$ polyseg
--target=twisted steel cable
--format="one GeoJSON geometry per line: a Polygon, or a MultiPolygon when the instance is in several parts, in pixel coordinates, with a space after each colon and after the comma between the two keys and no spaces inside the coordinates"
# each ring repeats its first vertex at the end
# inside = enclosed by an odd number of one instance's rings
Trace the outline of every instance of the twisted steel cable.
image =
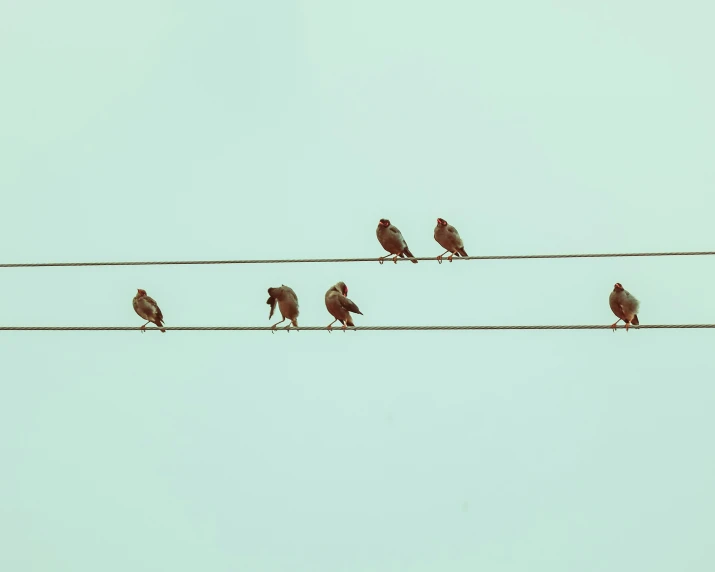
{"type": "MultiPolygon", "coordinates": [[[[212,265],[249,264],[281,264],[304,263],[332,263],[377,262],[382,259],[375,257],[363,258],[323,258],[301,259],[258,259],[171,261],[138,261],[72,262],[18,263],[0,263],[0,268],[75,267],[112,266],[129,266],[212,265]]],[[[715,251],[684,251],[682,252],[657,252],[562,254],[506,255],[454,257],[454,260],[509,260],[542,259],[600,258],[633,257],[701,256],[715,255],[715,251]]],[[[397,258],[397,262],[405,262],[413,260],[424,261],[436,261],[438,257],[397,258]]],[[[389,255],[383,258],[385,262],[393,262],[393,257],[389,255]]]]}
{"type": "MultiPolygon", "coordinates": [[[[597,324],[595,325],[473,325],[453,326],[445,325],[423,326],[363,326],[346,328],[350,331],[482,331],[505,330],[604,330],[611,329],[610,325],[597,324]]],[[[326,326],[312,326],[286,329],[282,328],[274,330],[269,326],[163,326],[168,331],[295,331],[327,331],[326,326]]],[[[0,326],[0,331],[138,331],[141,327],[133,326],[0,326]]],[[[715,324],[652,324],[629,327],[636,330],[643,329],[715,329],[715,324]]],[[[146,331],[160,331],[154,327],[149,327],[146,331]]],[[[342,327],[338,326],[332,329],[340,332],[342,327]]],[[[617,329],[625,329],[620,324],[617,329]]]]}

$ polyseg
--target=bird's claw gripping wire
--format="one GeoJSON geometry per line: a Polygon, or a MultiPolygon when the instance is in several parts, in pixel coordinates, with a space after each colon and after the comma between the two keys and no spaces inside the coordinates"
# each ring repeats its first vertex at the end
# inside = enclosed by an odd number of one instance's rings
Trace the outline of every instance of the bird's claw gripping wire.
{"type": "MultiPolygon", "coordinates": [[[[447,250],[436,258],[439,264],[442,264],[443,258],[443,256],[449,252],[451,251],[447,250]]],[[[452,262],[453,252],[452,255],[448,257],[449,262],[452,262]]]]}

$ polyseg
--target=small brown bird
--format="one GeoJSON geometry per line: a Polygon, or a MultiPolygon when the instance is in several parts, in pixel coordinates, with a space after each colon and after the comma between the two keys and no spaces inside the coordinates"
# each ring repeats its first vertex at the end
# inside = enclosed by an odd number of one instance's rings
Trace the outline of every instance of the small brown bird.
{"type": "Polygon", "coordinates": [[[328,331],[332,332],[332,325],[337,321],[343,322],[342,328],[344,332],[347,326],[354,327],[350,311],[362,315],[362,313],[354,302],[347,298],[348,289],[345,283],[341,281],[337,283],[326,292],[325,299],[326,309],[336,319],[327,326],[328,331]]]}
{"type": "Polygon", "coordinates": [[[293,289],[283,284],[281,287],[272,288],[268,288],[269,297],[267,303],[271,307],[269,315],[269,320],[273,315],[277,305],[281,314],[283,319],[272,326],[272,330],[275,331],[277,326],[287,319],[291,321],[285,328],[288,332],[291,324],[297,328],[298,324],[297,320],[299,313],[299,306],[297,296],[293,289]]]}
{"type": "Polygon", "coordinates": [[[443,255],[448,252],[453,253],[447,258],[451,263],[454,255],[465,257],[468,256],[464,248],[464,244],[458,232],[455,227],[447,223],[447,221],[439,217],[434,232],[434,238],[446,251],[436,258],[441,265],[443,255]]]}
{"type": "Polygon", "coordinates": [[[148,321],[140,328],[143,334],[148,323],[153,323],[161,329],[161,332],[165,333],[167,331],[163,327],[163,315],[158,305],[154,299],[148,296],[146,291],[142,289],[138,289],[136,295],[133,300],[133,306],[136,313],[143,319],[148,321]]]}
{"type": "Polygon", "coordinates": [[[611,326],[614,332],[619,321],[623,320],[625,323],[625,328],[627,332],[631,324],[638,326],[639,324],[638,314],[640,302],[626,290],[623,287],[620,283],[616,283],[613,290],[610,294],[609,299],[609,304],[613,312],[619,319],[611,326]]]}
{"type": "MultiPolygon", "coordinates": [[[[411,262],[418,263],[410,251],[404,238],[400,230],[396,227],[387,219],[380,219],[376,232],[378,240],[384,249],[390,253],[395,255],[393,261],[396,265],[398,257],[411,258],[411,262]]],[[[377,259],[381,265],[386,257],[381,257],[377,259]]]]}

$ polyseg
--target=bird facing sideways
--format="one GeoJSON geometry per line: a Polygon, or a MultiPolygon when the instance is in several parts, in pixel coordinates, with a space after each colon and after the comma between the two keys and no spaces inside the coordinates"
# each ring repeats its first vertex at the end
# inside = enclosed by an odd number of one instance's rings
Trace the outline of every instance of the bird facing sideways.
{"type": "Polygon", "coordinates": [[[293,289],[283,284],[281,287],[272,288],[268,288],[269,297],[266,303],[271,307],[269,315],[269,319],[271,319],[275,311],[277,305],[283,319],[279,322],[272,325],[272,331],[275,332],[277,326],[287,319],[291,322],[284,328],[288,332],[291,324],[298,329],[298,324],[297,320],[299,313],[299,306],[297,296],[293,289]]]}
{"type": "Polygon", "coordinates": [[[619,319],[611,327],[614,332],[619,321],[623,320],[625,323],[625,328],[627,332],[631,324],[639,326],[639,320],[637,314],[639,310],[640,302],[624,288],[620,283],[616,283],[613,290],[610,294],[609,299],[609,305],[613,312],[619,319]]]}
{"type": "MultiPolygon", "coordinates": [[[[398,257],[411,258],[411,262],[418,263],[414,256],[410,251],[404,238],[400,230],[396,227],[387,219],[380,219],[376,231],[377,237],[380,243],[385,250],[394,255],[393,261],[396,265],[398,257]]],[[[377,259],[381,265],[386,257],[381,257],[377,259]]]]}
{"type": "Polygon", "coordinates": [[[143,334],[148,323],[153,323],[160,328],[162,333],[167,332],[163,327],[163,315],[156,301],[152,298],[148,296],[146,291],[138,288],[137,293],[133,299],[133,307],[136,313],[143,319],[148,321],[140,328],[143,334]]]}
{"type": "Polygon", "coordinates": [[[354,327],[354,324],[350,312],[353,312],[362,315],[362,313],[354,302],[347,298],[348,288],[343,281],[337,283],[328,290],[325,295],[325,302],[328,312],[336,319],[327,326],[328,331],[332,332],[332,325],[337,321],[341,321],[343,331],[345,331],[347,326],[354,327]]]}
{"type": "Polygon", "coordinates": [[[442,258],[447,252],[451,253],[448,259],[451,263],[454,255],[465,257],[468,256],[464,248],[464,244],[458,232],[455,227],[447,223],[447,221],[441,218],[437,218],[437,224],[434,231],[434,238],[446,251],[436,258],[441,265],[442,258]]]}

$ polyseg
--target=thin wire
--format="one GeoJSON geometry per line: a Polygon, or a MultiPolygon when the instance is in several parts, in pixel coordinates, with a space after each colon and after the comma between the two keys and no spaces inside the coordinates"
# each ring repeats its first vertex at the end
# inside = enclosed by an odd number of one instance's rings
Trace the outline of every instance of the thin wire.
{"type": "MultiPolygon", "coordinates": [[[[364,326],[347,328],[352,331],[433,331],[520,330],[602,330],[611,329],[611,325],[591,325],[498,325],[494,326],[482,325],[450,326],[364,326]]],[[[140,327],[128,326],[0,326],[0,331],[138,331],[140,327]]],[[[271,326],[177,326],[171,327],[167,326],[163,328],[170,331],[272,331],[271,326]]],[[[715,324],[652,324],[650,325],[631,326],[632,329],[715,329],[715,324]]],[[[285,330],[290,331],[327,331],[325,326],[310,326],[295,328],[279,328],[275,331],[285,330]]],[[[160,331],[155,327],[149,327],[146,331],[160,331]]],[[[332,328],[336,331],[343,329],[339,326],[332,328]]],[[[623,329],[624,325],[618,325],[617,329],[623,329]]]]}
{"type": "MultiPolygon", "coordinates": [[[[76,262],[18,263],[0,263],[0,268],[72,267],[107,266],[202,265],[257,264],[319,263],[331,263],[376,262],[380,259],[374,257],[369,258],[325,258],[303,259],[255,259],[215,260],[173,261],[76,262]]],[[[652,252],[630,253],[602,253],[568,254],[471,256],[465,257],[454,257],[454,260],[504,260],[539,259],[596,258],[632,257],[698,256],[706,256],[715,255],[715,251],[698,251],[696,252],[652,252]]],[[[398,262],[407,262],[412,260],[425,261],[436,261],[437,257],[418,257],[414,258],[398,258],[398,262]]],[[[393,257],[388,255],[385,259],[385,263],[392,263],[393,257]]]]}

